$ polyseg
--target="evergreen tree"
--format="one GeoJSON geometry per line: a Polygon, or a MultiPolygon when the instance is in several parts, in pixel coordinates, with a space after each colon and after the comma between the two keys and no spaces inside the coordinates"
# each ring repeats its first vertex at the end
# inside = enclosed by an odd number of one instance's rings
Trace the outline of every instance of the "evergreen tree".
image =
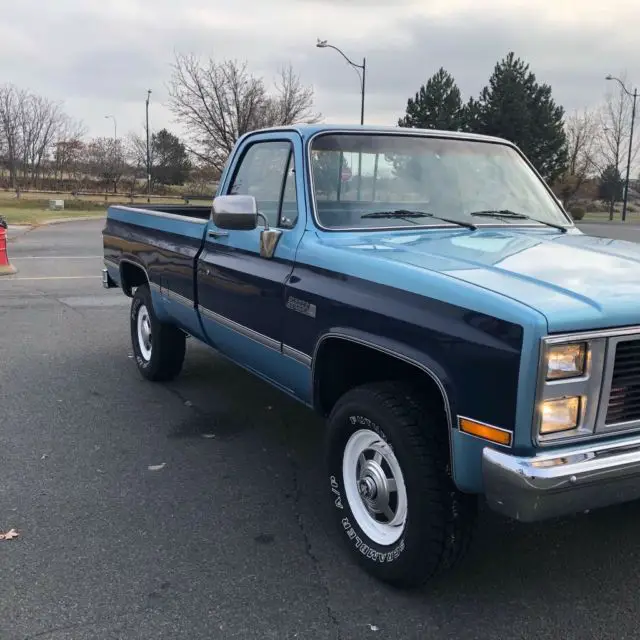
{"type": "Polygon", "coordinates": [[[463,107],[463,117],[464,125],[463,130],[472,132],[476,132],[481,128],[480,115],[480,105],[479,101],[471,97],[467,103],[463,107]]]}
{"type": "Polygon", "coordinates": [[[612,208],[616,202],[623,200],[623,180],[619,169],[614,165],[608,165],[603,171],[600,177],[598,188],[598,194],[599,198],[611,204],[612,208]]]}
{"type": "Polygon", "coordinates": [[[333,151],[314,151],[312,154],[312,161],[314,184],[316,189],[331,199],[340,191],[344,192],[348,190],[348,185],[341,183],[341,170],[351,170],[347,158],[341,157],[341,153],[333,151]]]}
{"type": "Polygon", "coordinates": [[[422,85],[414,98],[408,99],[405,116],[397,121],[400,127],[436,129],[455,131],[464,129],[464,110],[462,104],[460,91],[451,75],[441,67],[427,82],[426,85],[422,85]]]}
{"type": "Polygon", "coordinates": [[[563,125],[564,110],[552,100],[550,85],[539,84],[527,64],[510,52],[503,60],[496,64],[488,86],[483,89],[478,101],[470,101],[466,109],[469,129],[476,132],[505,138],[517,144],[544,178],[551,184],[565,171],[568,161],[566,136],[563,125]]]}
{"type": "Polygon", "coordinates": [[[151,143],[152,165],[152,176],[155,183],[166,185],[182,185],[188,179],[192,166],[184,144],[173,134],[165,128],[152,135],[151,143]]]}

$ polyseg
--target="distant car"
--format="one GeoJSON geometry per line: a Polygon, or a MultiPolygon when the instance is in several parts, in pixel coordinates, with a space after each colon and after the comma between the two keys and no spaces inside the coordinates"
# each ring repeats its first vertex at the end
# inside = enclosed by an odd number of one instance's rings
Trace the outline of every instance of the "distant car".
{"type": "Polygon", "coordinates": [[[109,207],[104,233],[104,286],[119,286],[131,299],[131,335],[137,366],[144,377],[156,381],[173,379],[184,364],[186,335],[192,335],[327,418],[327,489],[338,525],[350,551],[366,570],[386,582],[404,586],[419,585],[460,558],[470,542],[479,495],[501,514],[528,522],[640,498],[640,246],[626,242],[590,237],[580,232],[541,178],[516,147],[504,140],[461,133],[373,127],[300,126],[251,132],[236,142],[211,207],[109,207]]]}

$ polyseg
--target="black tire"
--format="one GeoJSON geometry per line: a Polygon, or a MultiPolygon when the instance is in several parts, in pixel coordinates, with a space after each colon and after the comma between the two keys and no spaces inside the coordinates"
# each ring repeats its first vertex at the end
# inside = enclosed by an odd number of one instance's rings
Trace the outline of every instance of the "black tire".
{"type": "MultiPolygon", "coordinates": [[[[451,568],[465,553],[472,537],[477,510],[477,496],[461,493],[454,485],[449,472],[449,442],[446,418],[441,407],[407,385],[393,382],[385,382],[366,385],[349,391],[338,401],[329,418],[327,452],[330,493],[338,526],[352,554],[368,573],[385,582],[407,588],[420,586],[439,573],[451,568]],[[406,516],[403,532],[397,541],[384,545],[368,536],[360,526],[352,509],[353,505],[362,515],[361,506],[349,504],[342,467],[345,448],[352,435],[363,429],[372,431],[391,448],[399,465],[406,489],[406,516]]],[[[351,485],[351,496],[358,483],[351,485]]],[[[358,474],[362,468],[362,463],[357,463],[358,474]]],[[[396,506],[400,494],[396,493],[396,506]]],[[[356,492],[355,500],[361,500],[356,492]]]]}
{"type": "Polygon", "coordinates": [[[159,322],[154,311],[149,285],[143,285],[137,288],[132,300],[130,318],[131,337],[134,356],[139,370],[143,377],[151,381],[168,381],[174,379],[181,371],[184,360],[186,348],[186,334],[173,325],[159,322]],[[144,309],[148,314],[150,325],[150,353],[143,353],[138,334],[138,320],[140,313],[144,314],[144,309]]]}

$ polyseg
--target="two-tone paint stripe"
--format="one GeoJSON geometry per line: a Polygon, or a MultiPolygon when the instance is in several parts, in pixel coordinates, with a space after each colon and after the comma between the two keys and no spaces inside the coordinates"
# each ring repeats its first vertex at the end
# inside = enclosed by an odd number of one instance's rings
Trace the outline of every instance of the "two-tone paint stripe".
{"type": "Polygon", "coordinates": [[[268,349],[286,356],[311,369],[312,360],[311,356],[295,349],[270,337],[255,331],[230,319],[202,306],[198,306],[198,310],[207,318],[226,328],[230,329],[240,335],[247,338],[268,349]]]}
{"type": "MultiPolygon", "coordinates": [[[[283,355],[310,369],[315,377],[315,371],[314,364],[318,350],[324,340],[331,337],[353,341],[377,350],[381,350],[378,345],[363,342],[350,336],[339,334],[327,334],[317,342],[314,357],[232,320],[203,306],[196,308],[208,319],[272,351],[283,355]]],[[[463,416],[457,416],[457,424],[453,422],[451,412],[450,403],[445,389],[441,382],[434,373],[426,369],[419,363],[411,360],[411,364],[421,369],[431,377],[438,386],[443,398],[446,411],[449,428],[456,428],[468,435],[504,446],[511,446],[513,437],[512,431],[491,425],[463,416]],[[471,429],[470,426],[476,426],[480,429],[471,429]],[[502,436],[502,439],[491,436],[502,436]]],[[[197,307],[193,301],[167,288],[161,288],[158,284],[150,282],[150,288],[168,298],[193,310],[197,307]]],[[[105,258],[105,264],[118,268],[117,264],[105,258]]],[[[407,361],[401,354],[387,353],[391,356],[407,361]]]]}

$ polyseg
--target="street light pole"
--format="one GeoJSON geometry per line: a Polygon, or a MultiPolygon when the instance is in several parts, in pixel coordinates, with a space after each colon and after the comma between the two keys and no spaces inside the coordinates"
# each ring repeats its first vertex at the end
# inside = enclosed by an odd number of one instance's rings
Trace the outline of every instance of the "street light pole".
{"type": "Polygon", "coordinates": [[[105,115],[105,119],[113,119],[114,125],[114,147],[117,143],[117,122],[115,116],[111,115],[105,115]]]}
{"type": "Polygon", "coordinates": [[[628,202],[628,192],[629,188],[632,153],[633,138],[636,109],[636,103],[638,95],[637,87],[632,94],[620,79],[609,74],[606,78],[608,80],[614,80],[618,82],[626,94],[632,98],[632,112],[630,129],[630,133],[628,153],[625,185],[623,199],[622,221],[626,221],[626,217],[628,202]]]}
{"type": "Polygon", "coordinates": [[[366,72],[366,58],[363,57],[362,72],[362,81],[361,104],[361,117],[360,124],[363,125],[364,123],[364,112],[365,94],[366,72]]]}
{"type": "Polygon", "coordinates": [[[622,221],[626,220],[626,215],[628,203],[628,193],[630,181],[630,172],[632,156],[632,151],[634,127],[636,110],[636,102],[638,95],[638,90],[634,88],[632,109],[631,126],[629,144],[627,164],[627,169],[623,205],[622,221]]]}
{"type": "Polygon", "coordinates": [[[147,90],[146,109],[146,157],[147,179],[147,202],[150,203],[151,187],[151,177],[150,154],[149,122],[149,106],[150,96],[152,92],[151,90],[147,90]]]}
{"type": "MultiPolygon", "coordinates": [[[[364,109],[365,99],[366,77],[366,58],[363,58],[363,63],[360,65],[354,62],[347,57],[342,50],[332,45],[328,44],[327,40],[322,40],[318,39],[316,45],[319,48],[330,48],[336,50],[347,62],[351,66],[356,70],[361,82],[361,99],[360,120],[360,124],[364,125],[364,109]]],[[[358,176],[357,197],[360,201],[362,179],[362,152],[358,152],[358,176]]]]}
{"type": "Polygon", "coordinates": [[[364,124],[364,109],[365,99],[366,77],[366,58],[363,58],[362,66],[349,59],[338,47],[328,44],[326,40],[318,40],[316,46],[317,48],[330,48],[336,50],[347,62],[350,65],[355,69],[361,81],[361,106],[360,125],[364,124]],[[358,70],[361,70],[361,74],[358,70]]]}

